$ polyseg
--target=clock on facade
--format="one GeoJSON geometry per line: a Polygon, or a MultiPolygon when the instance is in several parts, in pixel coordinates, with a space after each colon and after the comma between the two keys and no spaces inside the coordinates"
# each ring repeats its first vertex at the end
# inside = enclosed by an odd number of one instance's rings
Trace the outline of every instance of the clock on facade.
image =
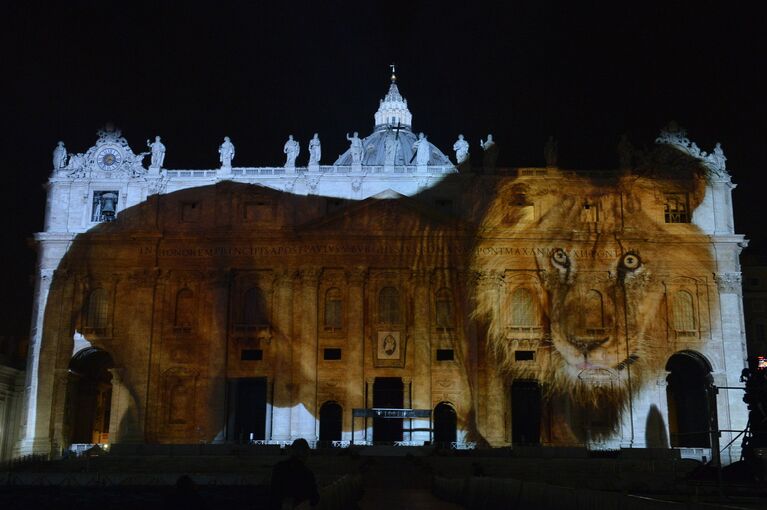
{"type": "Polygon", "coordinates": [[[96,161],[100,169],[107,171],[115,169],[119,166],[123,159],[120,150],[114,147],[104,147],[96,154],[96,161]]]}

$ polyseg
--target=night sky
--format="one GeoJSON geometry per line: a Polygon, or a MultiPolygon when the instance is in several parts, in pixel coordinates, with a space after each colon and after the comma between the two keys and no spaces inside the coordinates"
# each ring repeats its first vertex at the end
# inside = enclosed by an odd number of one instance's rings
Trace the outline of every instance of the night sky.
{"type": "Polygon", "coordinates": [[[317,131],[323,143],[323,164],[331,164],[348,145],[344,134],[356,130],[363,136],[373,131],[373,114],[388,87],[389,63],[397,63],[400,91],[408,100],[416,131],[422,131],[449,156],[458,132],[466,135],[476,153],[479,139],[492,132],[500,148],[500,166],[542,166],[542,147],[550,134],[559,139],[560,167],[604,170],[617,166],[616,143],[623,132],[639,147],[652,144],[660,128],[673,119],[686,128],[691,139],[708,152],[721,141],[736,188],[734,194],[737,231],[752,239],[752,248],[765,244],[759,204],[764,201],[762,153],[765,130],[765,14],[743,2],[590,2],[496,2],[269,2],[157,3],[66,2],[17,2],[4,5],[0,39],[3,69],[0,120],[2,124],[2,277],[6,288],[0,297],[0,335],[28,334],[34,254],[27,240],[43,227],[44,183],[51,170],[51,151],[60,138],[71,152],[84,152],[96,141],[96,131],[110,120],[121,129],[135,152],[144,151],[146,139],[160,134],[167,148],[166,168],[217,168],[217,148],[225,134],[231,137],[237,150],[234,166],[282,165],[282,146],[290,133],[303,145],[298,164],[305,164],[307,140],[317,131]]]}

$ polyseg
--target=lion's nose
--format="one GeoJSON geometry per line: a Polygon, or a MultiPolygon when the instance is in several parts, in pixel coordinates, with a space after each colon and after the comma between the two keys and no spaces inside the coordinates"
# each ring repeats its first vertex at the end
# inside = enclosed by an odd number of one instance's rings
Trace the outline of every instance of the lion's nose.
{"type": "Polygon", "coordinates": [[[606,337],[595,337],[572,337],[568,340],[572,345],[578,349],[581,353],[586,354],[604,344],[609,339],[606,337]]]}

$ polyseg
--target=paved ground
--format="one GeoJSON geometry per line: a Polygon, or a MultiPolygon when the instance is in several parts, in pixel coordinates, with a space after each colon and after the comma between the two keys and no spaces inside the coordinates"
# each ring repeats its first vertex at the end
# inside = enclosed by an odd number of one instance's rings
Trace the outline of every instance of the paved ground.
{"type": "Polygon", "coordinates": [[[455,504],[439,500],[430,494],[428,490],[420,489],[376,489],[374,490],[367,490],[359,506],[363,510],[393,509],[434,510],[458,510],[463,508],[455,504]]]}
{"type": "Polygon", "coordinates": [[[379,457],[366,464],[364,471],[365,489],[363,498],[359,505],[362,510],[392,509],[437,510],[460,510],[460,506],[437,499],[430,492],[429,484],[430,480],[430,473],[427,466],[421,462],[417,457],[408,459],[379,457]]]}

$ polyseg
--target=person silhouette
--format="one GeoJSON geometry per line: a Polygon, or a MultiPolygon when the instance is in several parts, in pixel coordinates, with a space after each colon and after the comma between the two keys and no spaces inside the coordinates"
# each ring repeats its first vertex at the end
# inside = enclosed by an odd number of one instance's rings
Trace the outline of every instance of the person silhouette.
{"type": "Polygon", "coordinates": [[[271,479],[270,502],[270,509],[279,510],[299,508],[315,508],[319,502],[319,494],[314,474],[305,464],[310,451],[309,443],[304,438],[297,438],[289,448],[289,458],[276,464],[273,468],[271,479]]]}

